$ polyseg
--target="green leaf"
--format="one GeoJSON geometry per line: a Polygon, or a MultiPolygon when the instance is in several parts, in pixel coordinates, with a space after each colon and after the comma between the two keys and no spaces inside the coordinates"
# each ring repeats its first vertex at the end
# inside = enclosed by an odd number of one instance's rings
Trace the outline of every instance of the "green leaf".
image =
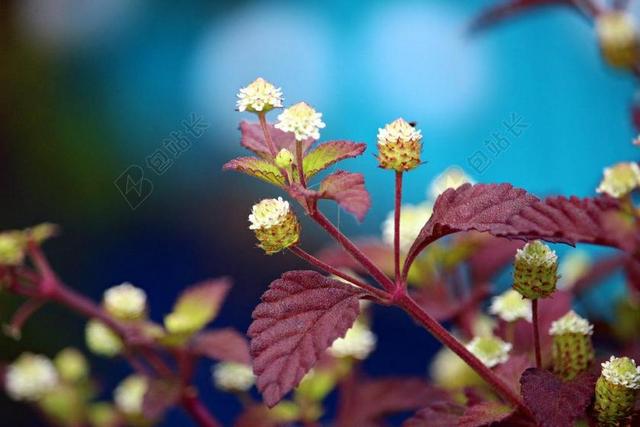
{"type": "Polygon", "coordinates": [[[344,159],[356,157],[362,154],[367,146],[363,143],[359,143],[347,141],[331,141],[319,145],[305,156],[303,162],[303,168],[306,176],[310,177],[325,169],[335,163],[344,159]]]}
{"type": "Polygon", "coordinates": [[[223,166],[223,170],[234,170],[257,178],[280,187],[284,186],[284,178],[277,167],[272,163],[266,160],[254,157],[239,157],[228,162],[223,166]]]}

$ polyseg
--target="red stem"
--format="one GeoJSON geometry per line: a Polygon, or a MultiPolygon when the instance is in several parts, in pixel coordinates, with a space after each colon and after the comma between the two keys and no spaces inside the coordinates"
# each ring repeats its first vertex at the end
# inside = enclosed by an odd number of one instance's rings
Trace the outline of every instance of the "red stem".
{"type": "Polygon", "coordinates": [[[46,301],[41,299],[33,298],[34,299],[29,299],[17,309],[8,325],[6,325],[5,332],[15,338],[19,338],[21,335],[21,331],[27,320],[43,306],[45,305],[46,301]]]}
{"type": "Polygon", "coordinates": [[[203,404],[198,397],[197,392],[193,387],[188,387],[184,389],[181,400],[182,406],[185,410],[197,423],[200,427],[222,427],[222,424],[217,420],[212,415],[203,404]]]}
{"type": "Polygon", "coordinates": [[[536,364],[537,368],[542,369],[540,338],[539,332],[538,309],[538,299],[532,299],[532,315],[533,333],[535,352],[535,356],[536,364]]]}
{"type": "Polygon", "coordinates": [[[400,274],[400,222],[401,210],[402,188],[402,179],[403,175],[401,171],[396,171],[395,176],[395,198],[394,221],[394,254],[395,276],[396,286],[400,286],[401,277],[400,274]]]}
{"type": "Polygon", "coordinates": [[[265,137],[265,141],[270,153],[273,159],[277,154],[275,145],[272,139],[269,131],[265,113],[260,111],[257,115],[258,115],[259,121],[265,137]]]}
{"type": "Polygon", "coordinates": [[[528,415],[533,417],[531,412],[524,403],[522,399],[494,373],[453,336],[438,322],[422,309],[408,294],[404,293],[397,299],[397,304],[409,314],[420,324],[437,339],[455,353],[462,359],[499,394],[505,399],[528,415]]]}
{"type": "Polygon", "coordinates": [[[296,165],[298,170],[298,174],[300,185],[304,188],[306,188],[306,183],[303,165],[303,162],[302,141],[296,140],[296,165]]]}

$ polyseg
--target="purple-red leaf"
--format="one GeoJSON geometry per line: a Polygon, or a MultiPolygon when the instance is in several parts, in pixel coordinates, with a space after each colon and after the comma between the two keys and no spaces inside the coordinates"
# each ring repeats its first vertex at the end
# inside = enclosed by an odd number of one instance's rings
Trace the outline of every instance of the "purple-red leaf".
{"type": "Polygon", "coordinates": [[[340,140],[338,141],[332,141],[321,144],[311,151],[304,157],[303,164],[303,168],[306,176],[310,177],[325,169],[335,163],[342,160],[358,156],[362,154],[366,148],[366,144],[340,140]]]}
{"type": "Polygon", "coordinates": [[[529,357],[523,354],[517,354],[509,357],[508,361],[495,367],[494,371],[496,375],[500,377],[504,382],[506,384],[519,395],[521,386],[520,379],[524,371],[533,365],[529,357]]]}
{"type": "Polygon", "coordinates": [[[463,415],[459,418],[457,426],[460,427],[480,427],[490,425],[497,422],[503,421],[513,413],[513,409],[507,406],[497,402],[483,402],[467,408],[463,415]]]}
{"type": "MultiPolygon", "coordinates": [[[[241,141],[241,145],[262,157],[270,158],[271,154],[265,141],[264,134],[262,129],[259,123],[250,123],[246,121],[241,121],[239,126],[242,136],[241,141]]],[[[277,152],[284,147],[293,153],[295,153],[296,140],[294,134],[286,132],[276,128],[272,124],[268,124],[269,131],[277,152]]],[[[302,142],[303,146],[303,152],[307,151],[309,147],[313,144],[314,140],[309,139],[302,142]]]]}
{"type": "Polygon", "coordinates": [[[521,241],[490,237],[482,243],[478,249],[473,254],[469,260],[470,273],[474,283],[490,281],[501,269],[512,263],[516,251],[525,244],[521,241]]]}
{"type": "Polygon", "coordinates": [[[589,371],[570,382],[565,382],[547,371],[531,367],[524,372],[521,379],[522,393],[525,403],[532,411],[537,421],[541,427],[572,427],[575,421],[585,415],[586,410],[589,405],[594,394],[595,382],[598,376],[589,371]]]}
{"type": "Polygon", "coordinates": [[[254,371],[257,377],[257,386],[261,393],[266,404],[271,408],[287,393],[300,382],[302,378],[313,366],[335,339],[342,337],[354,322],[359,312],[358,300],[362,293],[357,288],[325,277],[315,271],[293,271],[283,274],[281,278],[272,282],[268,290],[262,295],[262,301],[253,312],[253,321],[247,334],[252,338],[250,347],[254,371]]]}
{"type": "Polygon", "coordinates": [[[321,184],[319,190],[321,197],[334,200],[344,209],[355,216],[359,221],[363,220],[371,205],[371,199],[369,194],[364,185],[364,175],[357,173],[351,173],[343,171],[338,171],[324,178],[321,184]]]}
{"type": "Polygon", "coordinates": [[[271,162],[260,158],[252,157],[240,157],[231,160],[222,166],[224,171],[232,170],[250,175],[269,183],[282,187],[284,184],[284,178],[279,169],[271,162]]]}
{"type": "Polygon", "coordinates": [[[175,381],[155,379],[148,381],[148,388],[144,395],[142,408],[145,419],[150,420],[159,420],[164,414],[168,410],[178,402],[180,395],[180,384],[175,381]]]}
{"type": "Polygon", "coordinates": [[[429,406],[422,408],[412,417],[403,423],[403,427],[446,427],[457,426],[459,421],[465,410],[464,406],[449,400],[436,400],[432,402],[429,402],[429,406]]]}
{"type": "Polygon", "coordinates": [[[220,361],[225,361],[241,363],[248,365],[252,364],[249,349],[249,345],[244,335],[231,328],[210,331],[206,331],[196,336],[193,340],[191,344],[192,349],[196,354],[220,361]]]}

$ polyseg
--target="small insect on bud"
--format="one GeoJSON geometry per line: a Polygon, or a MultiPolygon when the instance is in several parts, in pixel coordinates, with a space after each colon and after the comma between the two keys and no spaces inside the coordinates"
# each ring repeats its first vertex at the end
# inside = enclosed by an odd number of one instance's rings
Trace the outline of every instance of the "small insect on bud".
{"type": "Polygon", "coordinates": [[[87,360],[81,352],[74,348],[65,348],[56,355],[54,362],[56,368],[61,378],[65,381],[73,383],[87,378],[89,369],[87,360]]]}
{"type": "Polygon", "coordinates": [[[256,381],[251,366],[242,363],[232,362],[221,362],[212,367],[212,376],[215,387],[221,390],[229,392],[240,391],[246,391],[250,389],[256,381]]]}
{"type": "Polygon", "coordinates": [[[612,67],[627,68],[633,66],[639,58],[640,48],[637,28],[633,16],[627,13],[618,11],[609,11],[599,15],[596,20],[596,28],[599,40],[600,48],[604,58],[612,67]]]}
{"type": "Polygon", "coordinates": [[[282,107],[283,98],[281,89],[276,87],[270,83],[261,78],[257,78],[254,82],[239,90],[237,104],[237,109],[241,112],[246,111],[256,113],[267,112],[273,109],[282,107]]]}
{"type": "Polygon", "coordinates": [[[634,360],[626,357],[619,358],[612,356],[609,361],[602,363],[602,371],[600,376],[596,383],[594,408],[599,425],[608,426],[618,426],[629,425],[629,420],[633,411],[638,390],[640,387],[640,367],[637,367],[634,360]]]}
{"type": "Polygon", "coordinates": [[[399,118],[378,131],[377,140],[379,167],[386,169],[390,169],[400,172],[408,171],[418,166],[421,162],[420,158],[422,146],[422,138],[421,131],[417,129],[403,119],[399,118]]]}
{"type": "Polygon", "coordinates": [[[136,287],[129,283],[125,283],[110,288],[105,291],[103,298],[103,304],[107,312],[119,319],[124,320],[136,320],[145,316],[146,310],[146,293],[141,289],[136,287]]]}
{"type": "Polygon", "coordinates": [[[45,356],[28,353],[23,353],[20,357],[7,367],[5,378],[5,388],[8,395],[14,400],[37,401],[53,390],[58,385],[58,375],[52,362],[45,356]]]}
{"type": "Polygon", "coordinates": [[[278,123],[274,126],[282,131],[294,133],[297,141],[303,141],[310,138],[316,140],[320,138],[319,129],[326,127],[325,124],[321,119],[323,115],[304,102],[300,102],[284,110],[278,117],[278,123]]]}
{"type": "Polygon", "coordinates": [[[278,152],[275,158],[275,162],[278,167],[284,169],[288,169],[293,162],[294,158],[293,154],[288,149],[284,148],[278,152]]]}
{"type": "Polygon", "coordinates": [[[118,385],[114,391],[114,401],[118,409],[127,416],[134,417],[142,415],[142,407],[145,394],[148,388],[148,382],[145,376],[134,374],[126,378],[118,385]]]}
{"type": "Polygon", "coordinates": [[[519,319],[523,319],[531,322],[532,318],[532,314],[531,301],[525,298],[518,292],[512,289],[510,289],[499,295],[494,297],[489,308],[489,313],[496,315],[503,320],[507,322],[513,322],[519,319]]]}
{"type": "Polygon", "coordinates": [[[552,323],[548,333],[553,337],[552,355],[554,372],[566,380],[570,380],[586,370],[594,359],[594,352],[591,340],[591,336],[593,332],[593,326],[585,319],[576,314],[574,311],[569,311],[567,314],[552,323]]]}
{"type": "Polygon", "coordinates": [[[599,193],[605,193],[615,198],[621,198],[640,186],[640,168],[636,162],[623,162],[604,169],[604,176],[599,186],[596,191],[599,193]]]}
{"type": "Polygon", "coordinates": [[[249,228],[254,231],[259,242],[259,246],[268,254],[274,254],[295,244],[299,241],[300,226],[296,216],[292,211],[288,202],[279,197],[278,199],[265,199],[253,206],[252,212],[249,216],[249,220],[251,224],[249,228]]]}
{"type": "Polygon", "coordinates": [[[349,329],[344,337],[336,339],[328,350],[329,354],[335,357],[351,357],[355,359],[362,360],[366,359],[375,348],[377,340],[376,336],[364,322],[360,321],[356,321],[353,326],[349,329]]]}
{"type": "Polygon", "coordinates": [[[85,330],[85,339],[88,349],[96,354],[107,357],[113,357],[117,355],[122,351],[123,343],[116,333],[103,323],[95,319],[92,319],[87,322],[85,330]]]}
{"type": "Polygon", "coordinates": [[[509,354],[512,348],[512,344],[503,341],[499,338],[495,336],[476,336],[465,347],[489,368],[493,367],[508,360],[509,354]]]}
{"type": "Polygon", "coordinates": [[[527,298],[531,299],[544,298],[550,295],[555,291],[558,278],[557,272],[558,264],[557,254],[541,241],[537,240],[528,243],[516,253],[514,266],[513,285],[514,289],[527,298]]]}

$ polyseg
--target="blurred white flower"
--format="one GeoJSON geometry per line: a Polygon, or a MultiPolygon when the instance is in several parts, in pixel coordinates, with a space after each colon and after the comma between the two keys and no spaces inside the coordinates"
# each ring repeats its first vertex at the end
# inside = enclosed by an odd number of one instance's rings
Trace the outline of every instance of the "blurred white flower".
{"type": "Polygon", "coordinates": [[[512,349],[512,344],[505,342],[499,338],[494,336],[484,336],[480,337],[474,337],[465,347],[489,368],[493,367],[508,360],[510,350],[512,349]]]}
{"type": "Polygon", "coordinates": [[[336,339],[328,350],[330,354],[336,357],[352,357],[356,359],[362,360],[366,359],[375,348],[377,340],[376,336],[364,322],[360,321],[356,321],[353,326],[349,329],[344,337],[336,339]]]}
{"type": "Polygon", "coordinates": [[[321,121],[322,115],[303,101],[284,110],[278,117],[278,122],[275,127],[284,131],[294,133],[297,141],[303,141],[310,138],[316,140],[320,138],[319,129],[325,128],[325,123],[321,121]]]}
{"type": "Polygon", "coordinates": [[[109,288],[104,293],[103,300],[103,304],[107,312],[117,318],[125,320],[132,320],[142,318],[146,311],[146,305],[147,297],[145,291],[132,285],[131,283],[125,282],[120,285],[109,288]]]}
{"type": "Polygon", "coordinates": [[[148,388],[148,383],[147,378],[141,375],[135,374],[126,378],[118,385],[114,391],[114,402],[119,410],[126,415],[131,416],[141,415],[142,413],[144,396],[148,388]]]}
{"type": "Polygon", "coordinates": [[[226,391],[246,391],[250,389],[256,381],[251,366],[245,364],[233,362],[221,362],[212,367],[212,375],[214,384],[218,389],[226,391]]]}
{"type": "Polygon", "coordinates": [[[30,353],[23,353],[20,357],[7,367],[5,378],[5,386],[7,394],[15,400],[37,401],[50,392],[58,385],[58,374],[52,362],[47,357],[30,353]]]}
{"type": "Polygon", "coordinates": [[[523,318],[531,323],[532,315],[531,301],[523,297],[520,293],[513,289],[509,289],[498,296],[493,297],[489,310],[490,313],[496,315],[505,321],[512,322],[523,318]]]}
{"type": "Polygon", "coordinates": [[[451,166],[433,180],[429,188],[428,197],[434,200],[441,194],[445,192],[448,188],[456,189],[466,183],[475,184],[475,181],[469,176],[466,173],[461,167],[455,166],[451,166]]]}
{"type": "MultiPolygon", "coordinates": [[[[400,223],[400,247],[401,251],[405,252],[410,248],[414,241],[418,236],[421,230],[432,214],[432,205],[426,202],[419,205],[413,205],[407,204],[401,206],[400,223]]],[[[394,211],[390,211],[382,225],[382,238],[384,242],[393,247],[394,237],[394,211]]]]}

